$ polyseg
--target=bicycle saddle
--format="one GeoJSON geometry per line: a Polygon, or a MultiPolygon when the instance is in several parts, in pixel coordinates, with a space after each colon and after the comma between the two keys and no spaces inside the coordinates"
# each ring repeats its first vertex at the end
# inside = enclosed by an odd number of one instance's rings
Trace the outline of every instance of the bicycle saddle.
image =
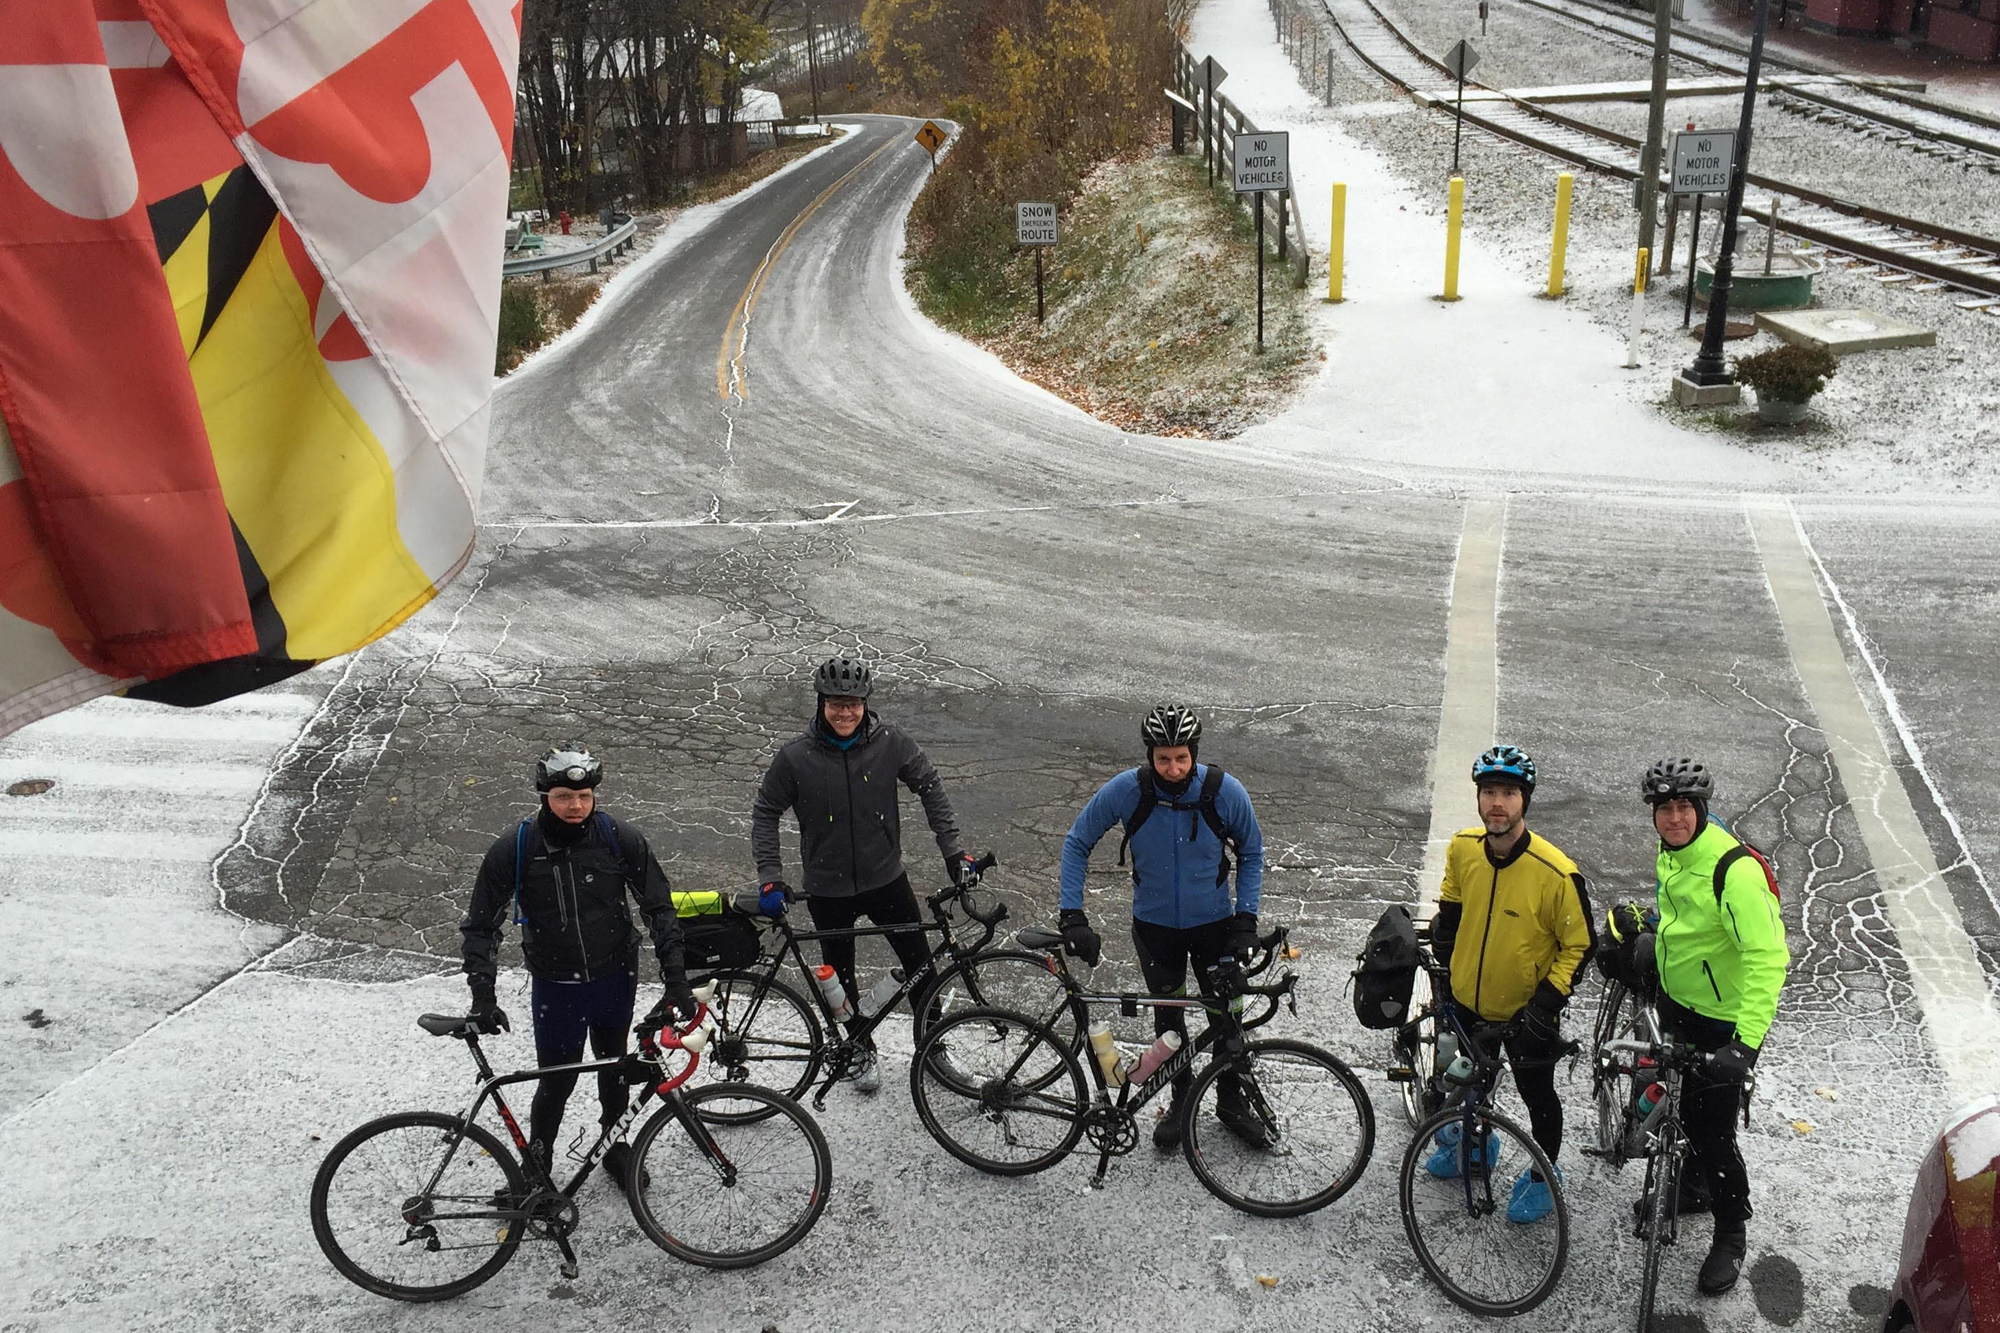
{"type": "Polygon", "coordinates": [[[437,1036],[463,1036],[473,1027],[470,1017],[438,1014],[426,1014],[419,1017],[418,1024],[424,1031],[437,1036]]]}
{"type": "Polygon", "coordinates": [[[1058,951],[1063,947],[1064,939],[1059,931],[1037,926],[1028,926],[1016,932],[1014,941],[1026,950],[1058,951]]]}

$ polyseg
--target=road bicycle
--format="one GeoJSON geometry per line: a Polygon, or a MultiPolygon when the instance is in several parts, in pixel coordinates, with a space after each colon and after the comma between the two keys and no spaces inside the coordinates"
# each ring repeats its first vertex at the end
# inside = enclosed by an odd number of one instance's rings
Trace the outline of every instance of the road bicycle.
{"type": "MultiPolygon", "coordinates": [[[[821,1111],[834,1084],[853,1076],[874,1054],[874,1033],[905,998],[936,979],[917,1025],[920,1033],[940,1017],[969,1007],[998,1006],[1039,1011],[1061,993],[1040,954],[1022,950],[988,948],[1009,911],[1003,902],[981,910],[970,893],[998,862],[990,851],[970,865],[959,883],[924,899],[931,922],[828,930],[795,930],[786,914],[760,918],[774,938],[752,967],[713,972],[718,1036],[709,1053],[708,1077],[718,1082],[763,1084],[800,1099],[819,1081],[812,1105],[821,1111]],[[923,972],[902,978],[894,992],[873,1013],[861,1013],[860,997],[848,997],[856,1012],[848,1020],[836,1020],[834,1008],[813,979],[815,964],[808,962],[802,946],[827,940],[882,937],[915,932],[937,937],[923,972]],[[969,941],[956,932],[949,909],[956,906],[981,928],[978,937],[969,941]],[[779,975],[788,960],[803,983],[795,988],[779,975]]],[[[1066,1024],[1059,1033],[1072,1050],[1082,1047],[1082,1030],[1066,1024]]],[[[763,1107],[745,1106],[743,1115],[768,1114],[763,1107]]]]}
{"type": "Polygon", "coordinates": [[[1491,1104],[1505,1060],[1502,1050],[1510,1025],[1469,1021],[1460,1007],[1437,998],[1448,995],[1448,976],[1431,951],[1428,928],[1418,930],[1418,964],[1429,991],[1415,1018],[1396,1035],[1398,1056],[1407,1062],[1391,1067],[1390,1077],[1403,1085],[1406,1114],[1417,1126],[1400,1168],[1398,1198],[1406,1235],[1424,1269],[1454,1303],[1483,1316],[1513,1316],[1539,1307],[1560,1280],[1567,1258],[1569,1215],[1560,1178],[1533,1136],[1491,1104]],[[1524,1167],[1548,1185],[1554,1207],[1549,1217],[1529,1224],[1511,1223],[1506,1215],[1513,1180],[1524,1167]],[[1458,1173],[1445,1179],[1432,1174],[1425,1164],[1434,1152],[1456,1141],[1458,1173]]]}
{"type": "Polygon", "coordinates": [[[479,1075],[473,1100],[462,1114],[408,1111],[367,1121],[334,1145],[315,1175],[309,1202],[314,1236],[336,1270],[367,1291],[405,1301],[433,1301],[461,1295],[493,1277],[528,1238],[544,1239],[557,1248],[562,1276],[574,1279],[579,1267],[570,1239],[579,1221],[578,1190],[653,1099],[660,1103],[632,1143],[626,1193],[634,1218],[646,1236],[678,1259],[709,1268],[740,1268],[764,1262],[796,1245],[818,1221],[832,1186],[831,1152],[817,1124],[791,1099],[763,1088],[730,1083],[684,1089],[712,1032],[706,1003],[687,1026],[638,1031],[639,1051],[620,1057],[496,1075],[480,1045],[478,1027],[469,1017],[425,1013],[416,1022],[426,1033],[463,1040],[479,1075]],[[500,1089],[552,1076],[612,1071],[643,1090],[621,1118],[604,1128],[565,1184],[533,1152],[500,1089]],[[513,1143],[512,1151],[477,1119],[490,1100],[513,1143]],[[672,1071],[668,1062],[681,1055],[686,1066],[672,1071]]]}
{"type": "MultiPolygon", "coordinates": [[[[1245,1039],[1245,1033],[1267,1024],[1283,1003],[1296,1012],[1296,973],[1263,985],[1230,968],[1210,972],[1210,998],[1090,990],[1070,976],[1059,931],[1028,927],[1015,935],[1016,943],[1039,954],[1063,993],[1040,1012],[978,1007],[947,1016],[927,1029],[911,1068],[912,1098],[926,1129],[955,1158],[991,1175],[1016,1176],[1042,1171],[1067,1157],[1086,1136],[1099,1154],[1091,1186],[1102,1187],[1112,1158],[1131,1153],[1140,1139],[1138,1113],[1210,1052],[1213,1056],[1170,1110],[1183,1118],[1182,1151],[1198,1180],[1218,1198],[1243,1211],[1266,1217],[1294,1216],[1323,1208],[1355,1185],[1373,1152],[1373,1109],[1357,1077],[1333,1054],[1300,1041],[1245,1039]],[[1102,1058],[1081,1060],[1063,1033],[1088,1030],[1091,1005],[1115,1005],[1128,1018],[1143,1009],[1204,1010],[1209,1023],[1140,1083],[1109,1077],[1102,1058]],[[1260,1003],[1256,1012],[1232,1013],[1238,997],[1260,1003]]],[[[1284,935],[1277,931],[1265,946],[1260,972],[1279,955],[1284,935]]]]}
{"type": "Polygon", "coordinates": [[[1713,1057],[1693,1046],[1656,1032],[1648,1039],[1614,1037],[1603,1043],[1603,1052],[1613,1059],[1629,1058],[1633,1068],[1643,1070],[1664,1090],[1660,1101],[1643,1114],[1635,1100],[1622,1136],[1633,1145],[1629,1156],[1644,1156],[1647,1162],[1645,1192],[1642,1196],[1637,1234],[1645,1246],[1636,1325],[1638,1333],[1650,1333],[1663,1247],[1677,1243],[1680,1181],[1692,1149],[1680,1116],[1684,1076],[1707,1067],[1713,1057]]]}

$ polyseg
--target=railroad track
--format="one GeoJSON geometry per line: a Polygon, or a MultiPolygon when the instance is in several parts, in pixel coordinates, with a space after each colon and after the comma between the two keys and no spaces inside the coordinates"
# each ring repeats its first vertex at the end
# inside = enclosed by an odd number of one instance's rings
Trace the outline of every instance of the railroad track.
{"type": "MultiPolygon", "coordinates": [[[[1920,291],[1954,289],[1970,294],[1961,307],[2000,309],[2000,241],[1929,224],[1750,172],[1745,181],[1773,197],[1760,205],[1746,199],[1741,214],[1771,227],[1775,208],[1781,230],[1880,269],[1878,280],[1920,291]]],[[[1472,103],[1464,110],[1464,121],[1497,136],[1584,168],[1629,180],[1639,178],[1640,141],[1471,81],[1467,84],[1506,99],[1472,103]]],[[[1382,79],[1408,92],[1435,88],[1452,77],[1441,62],[1420,48],[1371,0],[1315,0],[1345,44],[1382,79]]]]}
{"type": "MultiPolygon", "coordinates": [[[[1900,90],[1871,87],[1843,71],[1799,64],[1773,54],[1767,45],[1764,57],[1765,68],[1813,79],[1839,79],[1845,86],[1839,94],[1824,88],[1785,84],[1771,74],[1764,75],[1772,106],[1830,127],[1855,132],[1943,161],[2000,175],[2000,120],[1900,90]]],[[[1593,36],[1623,44],[1649,55],[1653,44],[1651,20],[1628,8],[1586,0],[1521,0],[1593,36]],[[1593,13],[1577,13],[1578,6],[1593,13]]],[[[1742,77],[1748,67],[1744,49],[1679,23],[1674,26],[1674,59],[1704,68],[1742,77]]]]}

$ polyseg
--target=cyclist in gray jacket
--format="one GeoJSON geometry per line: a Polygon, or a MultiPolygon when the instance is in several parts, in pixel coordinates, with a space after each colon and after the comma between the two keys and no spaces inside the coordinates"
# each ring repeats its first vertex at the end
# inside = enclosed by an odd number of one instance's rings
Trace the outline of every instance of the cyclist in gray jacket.
{"type": "MultiPolygon", "coordinates": [[[[919,906],[902,859],[897,783],[907,786],[921,802],[952,882],[958,883],[973,859],[966,853],[940,778],[918,745],[895,724],[882,721],[867,706],[873,674],[864,663],[835,656],[815,669],[816,712],[807,730],[781,748],[764,775],[752,810],[752,844],[764,901],[773,906],[793,896],[785,882],[779,842],[780,819],[789,810],[796,815],[800,831],[803,894],[816,929],[851,930],[862,917],[881,927],[919,923],[919,906]]],[[[929,951],[922,932],[910,931],[887,936],[911,980],[913,1013],[921,1013],[932,993],[929,951]]],[[[822,960],[833,968],[852,998],[857,996],[854,938],[821,941],[822,960]]],[[[881,1078],[872,1058],[852,1075],[857,1088],[867,1093],[879,1088],[881,1078]]]]}

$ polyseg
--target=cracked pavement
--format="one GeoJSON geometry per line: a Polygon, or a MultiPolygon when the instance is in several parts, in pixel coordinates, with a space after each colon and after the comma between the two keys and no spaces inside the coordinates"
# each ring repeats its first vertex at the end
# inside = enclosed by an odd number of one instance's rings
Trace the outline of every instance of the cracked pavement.
{"type": "MultiPolygon", "coordinates": [[[[827,1113],[839,1184],[821,1227],[793,1254],[749,1274],[707,1274],[660,1262],[600,1198],[580,1283],[565,1288],[533,1251],[473,1300],[423,1314],[455,1328],[489,1305],[627,1319],[669,1301],[699,1324],[841,1327],[840,1311],[867,1307],[880,1328],[1098,1327],[1103,1302],[1145,1301],[1163,1328],[1297,1327],[1474,1328],[1425,1284],[1395,1221],[1394,1173],[1407,1137],[1380,1072],[1384,1044],[1355,1025],[1343,991],[1350,957],[1384,903],[1410,900],[1427,838],[1453,564],[1467,494],[1495,478],[1346,458],[1340,441],[1258,430],[1226,444],[1123,436],[1016,382],[915,318],[896,284],[901,215],[926,165],[901,119],[857,118],[862,128],[672,252],[578,339],[498,390],[478,556],[461,580],[403,631],[313,678],[325,693],[212,873],[227,909],[307,936],[262,964],[254,985],[339,983],[351,1001],[319,1022],[344,1047],[397,1053],[386,1065],[325,1071],[298,1114],[324,1136],[429,1092],[449,1104],[461,1088],[453,1054],[402,1036],[417,1009],[456,1004],[457,921],[485,847],[530,807],[527,764],[547,744],[579,738],[607,761],[606,806],[645,830],[677,885],[726,889],[749,881],[748,808],[762,765],[806,720],[811,663],[841,649],[876,665],[878,709],[917,736],[944,775],[969,843],[1001,854],[991,885],[1027,920],[1051,915],[1060,838],[1082,800],[1134,756],[1137,716],[1163,696],[1195,701],[1209,722],[1203,754],[1246,782],[1268,838],[1265,917],[1298,925],[1309,983],[1296,1030],[1355,1063],[1378,1099],[1375,1162],[1353,1195],[1313,1218],[1262,1224],[1214,1205],[1175,1162],[1132,1158],[1093,1196],[1076,1162],[1024,1183],[972,1176],[928,1142],[895,1079],[872,1104],[840,1092],[827,1113]],[[756,283],[754,314],[730,348],[731,312],[756,283]],[[1236,1280],[1251,1271],[1284,1275],[1275,1293],[1236,1280]]],[[[1597,904],[1651,892],[1652,847],[1636,776],[1659,752],[1695,752],[1724,775],[1717,810],[1777,859],[1795,960],[1746,1141],[1759,1213],[1751,1240],[1766,1280],[1697,1309],[1691,1289],[1699,1247],[1670,1261],[1663,1304],[1691,1328],[1767,1328],[1769,1292],[1805,1274],[1806,1327],[1865,1330],[1871,1285],[1888,1281],[1916,1153],[1950,1104],[1846,791],[1803,692],[1742,508],[1726,487],[1574,478],[1512,474],[1497,623],[1499,732],[1535,753],[1544,775],[1531,820],[1591,875],[1597,904]]],[[[1801,496],[1801,517],[1927,755],[1899,771],[1991,979],[2000,933],[1981,868],[2000,871],[2000,814],[1986,792],[2000,727],[1992,653],[2000,536],[1990,509],[1801,496]]],[[[318,1144],[267,1150],[284,1182],[285,1246],[259,1270],[211,1256],[244,1310],[300,1327],[414,1326],[418,1317],[343,1287],[296,1224],[318,1144]]],[[[1620,1328],[1638,1260],[1616,1221],[1639,1184],[1572,1155],[1570,1272],[1535,1327],[1620,1328]]],[[[1108,844],[1095,860],[1089,903],[1119,961],[1126,897],[1108,844]]],[[[66,1326],[60,1283],[36,1279],[30,1328],[66,1326]]],[[[940,877],[918,819],[906,850],[920,886],[940,877]]],[[[1584,1132],[1583,1085],[1564,1076],[1574,1146],[1584,1132]]]]}

